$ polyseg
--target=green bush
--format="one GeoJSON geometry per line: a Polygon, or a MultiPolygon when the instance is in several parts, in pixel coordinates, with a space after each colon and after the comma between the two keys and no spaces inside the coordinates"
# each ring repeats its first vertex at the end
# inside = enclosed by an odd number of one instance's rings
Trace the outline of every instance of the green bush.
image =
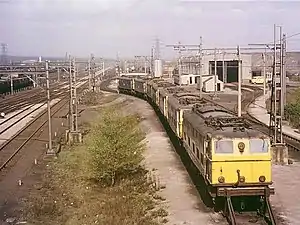
{"type": "Polygon", "coordinates": [[[160,220],[168,215],[166,211],[160,208],[156,210],[158,202],[153,196],[155,191],[147,180],[146,170],[140,165],[143,159],[143,152],[145,148],[145,144],[143,144],[144,135],[139,129],[137,116],[123,116],[115,106],[114,108],[105,109],[99,120],[97,119],[91,129],[91,131],[87,136],[87,141],[81,145],[77,146],[73,146],[69,149],[64,149],[61,153],[56,161],[52,163],[47,167],[49,171],[43,172],[44,180],[37,188],[30,193],[30,198],[26,201],[25,210],[25,218],[33,224],[58,225],[106,224],[111,225],[119,224],[126,225],[138,224],[143,225],[158,225],[160,220]]]}
{"type": "Polygon", "coordinates": [[[104,181],[114,186],[116,179],[122,178],[133,172],[137,172],[140,168],[140,164],[143,159],[142,153],[145,148],[144,144],[142,142],[144,136],[140,130],[138,124],[139,122],[137,116],[123,116],[114,108],[107,108],[102,114],[99,123],[92,128],[92,134],[89,140],[89,145],[88,149],[91,153],[91,167],[93,178],[99,181],[104,181]]]}
{"type": "Polygon", "coordinates": [[[286,119],[290,122],[292,126],[298,128],[299,126],[300,110],[300,103],[298,102],[294,103],[291,103],[286,105],[285,108],[285,115],[286,119]]]}
{"type": "Polygon", "coordinates": [[[299,127],[300,107],[300,89],[298,89],[294,91],[287,96],[288,100],[288,104],[285,107],[285,117],[289,122],[292,126],[297,128],[299,127]]]}

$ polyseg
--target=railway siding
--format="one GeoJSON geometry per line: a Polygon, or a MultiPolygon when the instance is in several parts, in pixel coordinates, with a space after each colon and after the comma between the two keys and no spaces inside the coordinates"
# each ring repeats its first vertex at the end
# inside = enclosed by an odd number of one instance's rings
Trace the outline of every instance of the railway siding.
{"type": "MultiPolygon", "coordinates": [[[[269,115],[267,112],[266,104],[264,96],[260,96],[260,97],[256,99],[254,103],[250,104],[249,111],[250,114],[255,118],[263,123],[268,126],[269,122],[269,115]]],[[[290,139],[298,140],[299,144],[300,142],[300,134],[294,131],[296,130],[290,127],[291,126],[283,125],[283,132],[286,136],[292,138],[290,139]]],[[[270,97],[270,93],[269,91],[265,99],[267,99],[270,97]]]]}
{"type": "MultiPolygon", "coordinates": [[[[6,115],[9,116],[14,116],[13,119],[8,119],[12,117],[8,117],[5,121],[5,123],[0,125],[0,145],[4,143],[11,138],[29,123],[36,117],[46,109],[46,104],[41,103],[39,104],[33,105],[31,108],[19,114],[18,113],[14,113],[11,115],[6,115]],[[15,114],[18,114],[15,116],[13,115],[15,114]]],[[[61,100],[62,99],[53,99],[50,104],[52,106],[61,100]]]]}
{"type": "MultiPolygon", "coordinates": [[[[46,105],[38,104],[46,101],[46,94],[44,90],[38,89],[32,89],[29,95],[17,95],[3,100],[0,104],[0,112],[3,112],[3,109],[10,114],[0,122],[0,126],[4,129],[11,125],[7,122],[16,121],[17,117],[21,119],[20,122],[25,126],[21,127],[21,124],[14,125],[12,128],[18,127],[14,135],[11,133],[4,138],[10,140],[3,140],[0,151],[1,166],[0,183],[0,220],[0,225],[8,216],[16,216],[20,202],[20,197],[24,195],[24,185],[19,187],[17,181],[25,179],[34,164],[35,159],[39,159],[45,152],[45,145],[48,140],[48,132],[45,126],[47,123],[47,116],[46,105]],[[25,114],[26,108],[30,109],[40,106],[37,110],[24,118],[18,114],[25,114]],[[19,109],[26,106],[23,111],[19,109]],[[10,107],[16,105],[16,107],[10,107]]],[[[62,134],[67,128],[61,124],[66,124],[67,120],[64,116],[68,113],[68,107],[67,100],[69,89],[65,87],[61,88],[65,83],[54,84],[50,87],[51,97],[51,108],[53,133],[62,134]],[[53,117],[54,113],[57,116],[53,117]]],[[[87,81],[87,76],[78,79],[77,88],[78,98],[82,92],[86,87],[87,81]]],[[[30,183],[26,186],[30,189],[32,185],[30,183]]],[[[60,140],[52,140],[56,142],[60,140]]]]}

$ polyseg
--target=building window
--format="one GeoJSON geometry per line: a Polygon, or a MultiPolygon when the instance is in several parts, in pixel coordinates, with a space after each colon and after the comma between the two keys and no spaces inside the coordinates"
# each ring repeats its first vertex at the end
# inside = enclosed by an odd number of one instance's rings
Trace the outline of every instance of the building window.
{"type": "Polygon", "coordinates": [[[194,83],[193,82],[193,78],[194,77],[190,76],[190,84],[194,83]]]}
{"type": "Polygon", "coordinates": [[[195,153],[195,145],[196,144],[192,143],[193,149],[193,153],[195,153]]]}
{"type": "Polygon", "coordinates": [[[197,146],[197,153],[196,151],[197,155],[198,160],[199,158],[199,150],[197,146]]]}

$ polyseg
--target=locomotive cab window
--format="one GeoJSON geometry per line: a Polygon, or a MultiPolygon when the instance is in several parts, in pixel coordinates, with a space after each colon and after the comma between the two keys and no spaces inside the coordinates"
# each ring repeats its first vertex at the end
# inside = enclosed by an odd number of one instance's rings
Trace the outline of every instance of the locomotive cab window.
{"type": "Polygon", "coordinates": [[[267,153],[268,151],[269,145],[267,140],[261,139],[250,139],[250,153],[267,153]]]}
{"type": "Polygon", "coordinates": [[[215,153],[218,154],[224,154],[233,153],[233,141],[229,140],[218,140],[220,141],[215,141],[215,153]]]}

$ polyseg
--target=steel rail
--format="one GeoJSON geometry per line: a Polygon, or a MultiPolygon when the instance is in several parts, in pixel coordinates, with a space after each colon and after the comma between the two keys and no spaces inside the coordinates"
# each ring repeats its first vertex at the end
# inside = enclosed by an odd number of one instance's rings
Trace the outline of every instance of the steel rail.
{"type": "MultiPolygon", "coordinates": [[[[45,120],[38,128],[34,130],[28,138],[18,147],[0,167],[0,171],[5,168],[7,164],[11,161],[20,150],[26,145],[39,130],[49,121],[45,120]]],[[[55,115],[58,112],[65,106],[66,100],[65,102],[61,101],[57,103],[61,103],[63,102],[63,104],[51,114],[51,116],[55,115]]],[[[44,114],[38,118],[40,119],[44,114]]],[[[57,105],[56,103],[55,107],[57,105]]],[[[26,129],[28,128],[27,126],[26,129]]],[[[11,140],[13,140],[12,138],[11,140]]],[[[2,147],[1,149],[3,149],[2,147]]]]}
{"type": "MultiPolygon", "coordinates": [[[[22,149],[30,140],[33,140],[34,135],[49,121],[45,120],[38,128],[34,130],[26,140],[16,149],[0,167],[0,171],[4,169],[7,165],[22,149]]],[[[16,136],[17,137],[18,136],[27,129],[35,122],[39,119],[41,119],[43,115],[44,115],[48,112],[45,110],[39,114],[36,118],[31,121],[24,127],[20,130],[11,138],[0,147],[0,152],[10,143],[15,140],[17,140],[16,136]]],[[[50,115],[52,116],[59,112],[65,105],[66,107],[66,103],[69,96],[67,94],[59,101],[53,105],[52,104],[51,108],[55,107],[60,104],[62,105],[57,109],[50,115]]],[[[87,83],[86,81],[84,84],[80,86],[81,90],[78,92],[81,92],[85,87],[87,83]]]]}

